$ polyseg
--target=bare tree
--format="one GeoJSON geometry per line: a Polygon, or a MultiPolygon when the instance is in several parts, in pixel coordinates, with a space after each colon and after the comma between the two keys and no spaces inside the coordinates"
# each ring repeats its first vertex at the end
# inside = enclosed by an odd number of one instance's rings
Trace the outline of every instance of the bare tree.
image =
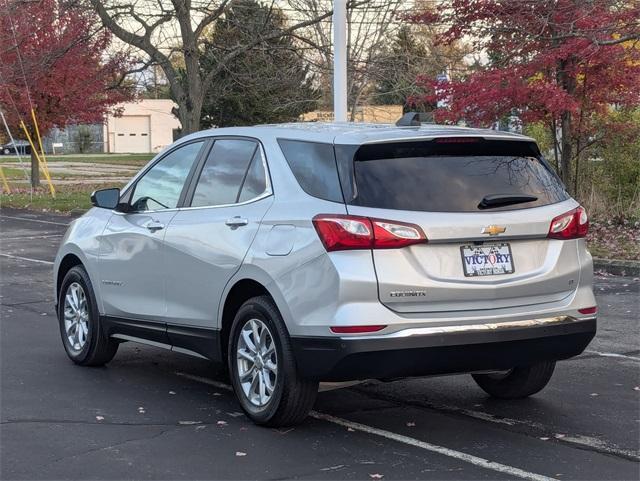
{"type": "MultiPolygon", "coordinates": [[[[296,35],[299,31],[331,18],[332,9],[290,23],[287,28],[277,31],[262,29],[263,25],[255,24],[255,37],[250,43],[229,46],[229,48],[213,67],[207,68],[201,61],[202,52],[201,48],[207,29],[234,4],[234,0],[87,0],[100,17],[103,25],[122,41],[146,54],[148,65],[156,65],[161,68],[168,83],[171,95],[178,105],[174,112],[181,122],[183,134],[199,130],[203,103],[208,90],[227,62],[269,40],[283,36],[296,35]]],[[[277,8],[274,1],[271,8],[277,8]]]]}
{"type": "MultiPolygon", "coordinates": [[[[387,51],[385,47],[400,27],[401,23],[399,17],[412,3],[400,0],[370,0],[359,2],[352,2],[347,5],[348,106],[352,121],[355,117],[357,106],[362,104],[374,90],[373,84],[387,51]]],[[[301,53],[323,80],[321,87],[324,92],[331,92],[330,84],[333,70],[332,37],[332,25],[330,21],[319,21],[313,23],[307,28],[299,30],[294,34],[302,46],[301,53]]],[[[301,21],[321,17],[330,7],[331,2],[327,0],[287,0],[293,15],[301,21]]],[[[327,105],[329,99],[325,98],[327,105]]]]}

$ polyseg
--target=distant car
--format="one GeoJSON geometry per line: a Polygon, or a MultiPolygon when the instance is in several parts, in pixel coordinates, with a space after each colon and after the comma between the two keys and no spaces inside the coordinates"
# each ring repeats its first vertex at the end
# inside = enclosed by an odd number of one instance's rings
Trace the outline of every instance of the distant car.
{"type": "Polygon", "coordinates": [[[107,189],[92,194],[93,209],[70,225],[56,257],[54,271],[60,331],[66,354],[79,365],[103,365],[113,358],[121,342],[135,341],[224,362],[243,411],[257,424],[279,426],[301,422],[314,404],[319,381],[340,381],[467,373],[490,395],[508,400],[538,393],[550,381],[556,361],[581,354],[596,333],[596,306],[592,285],[592,258],[586,248],[587,212],[569,195],[530,137],[501,132],[430,125],[411,127],[313,123],[214,129],[184,137],[152,160],[123,190],[107,189]]]}
{"type": "Polygon", "coordinates": [[[14,155],[18,154],[23,155],[31,155],[31,148],[30,144],[26,141],[21,140],[17,140],[14,144],[10,142],[0,146],[0,155],[14,155]]]}

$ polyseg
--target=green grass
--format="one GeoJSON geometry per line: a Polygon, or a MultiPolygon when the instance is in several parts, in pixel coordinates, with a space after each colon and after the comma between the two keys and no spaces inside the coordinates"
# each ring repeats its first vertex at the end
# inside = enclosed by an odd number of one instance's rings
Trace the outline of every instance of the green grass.
{"type": "MultiPolygon", "coordinates": [[[[11,195],[3,192],[0,196],[0,207],[7,207],[27,209],[42,211],[62,212],[67,213],[75,211],[87,211],[91,206],[90,199],[90,195],[94,190],[107,187],[103,184],[72,184],[68,185],[61,185],[56,188],[56,199],[52,198],[46,185],[35,190],[32,197],[28,188],[13,189],[11,195]]],[[[109,187],[122,187],[122,185],[117,185],[109,187]]]]}
{"type": "MultiPolygon", "coordinates": [[[[69,162],[84,162],[91,163],[114,164],[138,166],[144,165],[157,154],[72,154],[70,155],[50,155],[46,158],[48,162],[56,162],[60,161],[69,162]]],[[[14,156],[0,156],[0,163],[18,162],[18,158],[14,156]]],[[[31,159],[23,157],[22,160],[28,164],[31,159]]]]}

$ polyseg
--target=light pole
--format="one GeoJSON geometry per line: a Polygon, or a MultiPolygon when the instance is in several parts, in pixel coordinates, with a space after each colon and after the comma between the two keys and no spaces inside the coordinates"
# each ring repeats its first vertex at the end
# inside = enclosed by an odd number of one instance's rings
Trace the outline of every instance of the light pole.
{"type": "Polygon", "coordinates": [[[333,92],[334,100],[334,120],[337,122],[347,122],[347,27],[347,0],[334,0],[333,19],[333,42],[334,64],[333,92]]]}

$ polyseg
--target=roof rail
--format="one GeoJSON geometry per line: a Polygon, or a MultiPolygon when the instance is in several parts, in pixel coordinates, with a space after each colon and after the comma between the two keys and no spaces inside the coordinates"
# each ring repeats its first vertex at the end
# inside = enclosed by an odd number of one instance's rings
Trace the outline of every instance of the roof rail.
{"type": "Polygon", "coordinates": [[[431,113],[419,112],[408,112],[401,117],[398,121],[396,121],[395,125],[400,127],[413,126],[419,126],[423,123],[433,122],[433,116],[431,113]]]}

